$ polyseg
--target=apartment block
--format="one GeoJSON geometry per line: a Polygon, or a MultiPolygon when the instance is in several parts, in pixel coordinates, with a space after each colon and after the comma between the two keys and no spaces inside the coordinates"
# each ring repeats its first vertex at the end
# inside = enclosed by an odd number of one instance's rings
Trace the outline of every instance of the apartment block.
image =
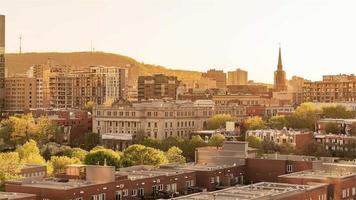
{"type": "Polygon", "coordinates": [[[41,106],[42,100],[40,94],[41,80],[36,78],[31,78],[24,76],[19,75],[5,78],[5,105],[6,111],[16,112],[21,111],[28,109],[37,108],[41,106]]]}
{"type": "Polygon", "coordinates": [[[244,70],[240,69],[236,69],[235,71],[230,71],[228,72],[227,81],[227,85],[247,85],[248,79],[248,72],[244,70]]]}
{"type": "Polygon", "coordinates": [[[219,88],[225,88],[226,86],[226,75],[222,70],[218,70],[212,69],[210,70],[209,70],[205,73],[202,74],[203,79],[204,78],[208,78],[216,82],[216,87],[219,88]]]}
{"type": "Polygon", "coordinates": [[[314,81],[316,82],[308,81],[304,82],[303,89],[303,102],[323,102],[327,103],[340,102],[352,102],[356,101],[356,77],[354,74],[348,75],[341,74],[343,75],[329,75],[323,76],[323,81],[314,81]]]}
{"type": "Polygon", "coordinates": [[[314,134],[313,138],[315,142],[323,145],[325,149],[331,152],[339,151],[344,152],[342,151],[349,152],[353,152],[356,156],[356,136],[352,136],[340,134],[341,135],[333,134],[314,134]]]}
{"type": "Polygon", "coordinates": [[[174,76],[168,76],[161,74],[156,74],[152,76],[140,76],[138,79],[138,100],[163,99],[176,99],[177,97],[177,90],[180,84],[180,81],[174,76]]]}

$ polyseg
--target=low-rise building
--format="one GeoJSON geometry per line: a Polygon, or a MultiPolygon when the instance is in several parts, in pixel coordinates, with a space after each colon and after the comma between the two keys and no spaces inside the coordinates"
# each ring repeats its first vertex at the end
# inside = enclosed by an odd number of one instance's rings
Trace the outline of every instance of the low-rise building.
{"type": "Polygon", "coordinates": [[[318,133],[314,134],[314,140],[315,142],[323,145],[325,149],[331,152],[339,151],[344,152],[353,152],[356,156],[356,136],[342,135],[344,134],[339,135],[335,134],[316,134],[318,133]]]}
{"type": "Polygon", "coordinates": [[[317,132],[322,133],[326,133],[326,129],[328,124],[337,124],[340,129],[340,133],[343,134],[349,135],[351,134],[355,134],[356,136],[356,132],[354,133],[351,132],[356,130],[353,130],[353,128],[356,128],[356,119],[338,119],[326,118],[324,119],[319,119],[316,123],[316,128],[317,132]]]}
{"type": "Polygon", "coordinates": [[[320,163],[313,166],[313,169],[284,175],[279,176],[278,181],[286,183],[307,185],[311,182],[318,183],[324,183],[329,184],[328,188],[328,194],[329,198],[334,200],[351,199],[356,199],[356,163],[320,163]]]}
{"type": "Polygon", "coordinates": [[[317,184],[305,185],[291,184],[281,183],[263,182],[258,183],[244,186],[239,186],[231,187],[213,192],[209,192],[194,194],[181,197],[173,198],[179,200],[198,200],[202,199],[207,200],[225,200],[229,199],[244,200],[275,199],[281,200],[302,199],[315,200],[320,199],[327,200],[328,195],[327,184],[317,184]]]}
{"type": "Polygon", "coordinates": [[[0,200],[36,200],[36,195],[23,193],[11,192],[0,192],[0,200]]]}
{"type": "Polygon", "coordinates": [[[289,145],[297,149],[303,148],[304,146],[309,144],[311,143],[313,138],[313,134],[311,131],[305,130],[296,130],[284,128],[281,130],[272,129],[252,130],[248,130],[246,133],[246,137],[251,136],[257,137],[258,138],[262,141],[267,141],[272,142],[279,145],[289,145]]]}

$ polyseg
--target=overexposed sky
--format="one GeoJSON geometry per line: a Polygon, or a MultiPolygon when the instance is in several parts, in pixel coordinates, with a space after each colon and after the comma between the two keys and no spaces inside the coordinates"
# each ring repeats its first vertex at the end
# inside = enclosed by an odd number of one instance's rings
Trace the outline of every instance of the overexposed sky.
{"type": "Polygon", "coordinates": [[[6,15],[6,52],[18,52],[19,46],[18,36],[21,32],[23,39],[23,51],[27,52],[60,51],[90,51],[91,40],[95,49],[99,51],[111,52],[129,56],[142,62],[167,66],[173,68],[203,71],[211,68],[222,69],[226,71],[242,68],[249,71],[249,79],[266,82],[273,82],[273,72],[276,68],[279,42],[282,46],[283,65],[289,79],[292,75],[297,75],[314,80],[319,80],[323,74],[356,73],[356,0],[351,0],[0,0],[0,13],[6,15]]]}

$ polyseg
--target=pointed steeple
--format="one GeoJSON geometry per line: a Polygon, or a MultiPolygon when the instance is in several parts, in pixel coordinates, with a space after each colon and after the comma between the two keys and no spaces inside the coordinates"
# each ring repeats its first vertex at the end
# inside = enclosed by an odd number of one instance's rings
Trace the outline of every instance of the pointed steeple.
{"type": "Polygon", "coordinates": [[[278,61],[277,70],[283,70],[282,62],[281,51],[281,46],[279,46],[279,54],[278,61]]]}

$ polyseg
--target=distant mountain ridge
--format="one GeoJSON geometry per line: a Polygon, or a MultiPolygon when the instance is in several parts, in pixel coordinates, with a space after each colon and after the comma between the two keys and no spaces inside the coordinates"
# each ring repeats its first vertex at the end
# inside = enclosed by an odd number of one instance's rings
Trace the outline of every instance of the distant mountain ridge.
{"type": "Polygon", "coordinates": [[[132,58],[118,54],[101,52],[49,52],[39,53],[33,52],[35,53],[24,53],[20,54],[16,53],[9,53],[5,55],[6,61],[6,66],[9,75],[20,74],[24,74],[32,65],[48,63],[47,62],[49,58],[54,64],[67,65],[71,65],[77,68],[87,67],[93,65],[116,66],[121,66],[130,65],[129,72],[129,84],[136,84],[137,77],[140,75],[150,75],[160,73],[167,75],[172,75],[176,76],[185,83],[190,83],[201,80],[201,72],[194,71],[178,70],[170,69],[166,67],[160,66],[141,63],[132,58]]]}

